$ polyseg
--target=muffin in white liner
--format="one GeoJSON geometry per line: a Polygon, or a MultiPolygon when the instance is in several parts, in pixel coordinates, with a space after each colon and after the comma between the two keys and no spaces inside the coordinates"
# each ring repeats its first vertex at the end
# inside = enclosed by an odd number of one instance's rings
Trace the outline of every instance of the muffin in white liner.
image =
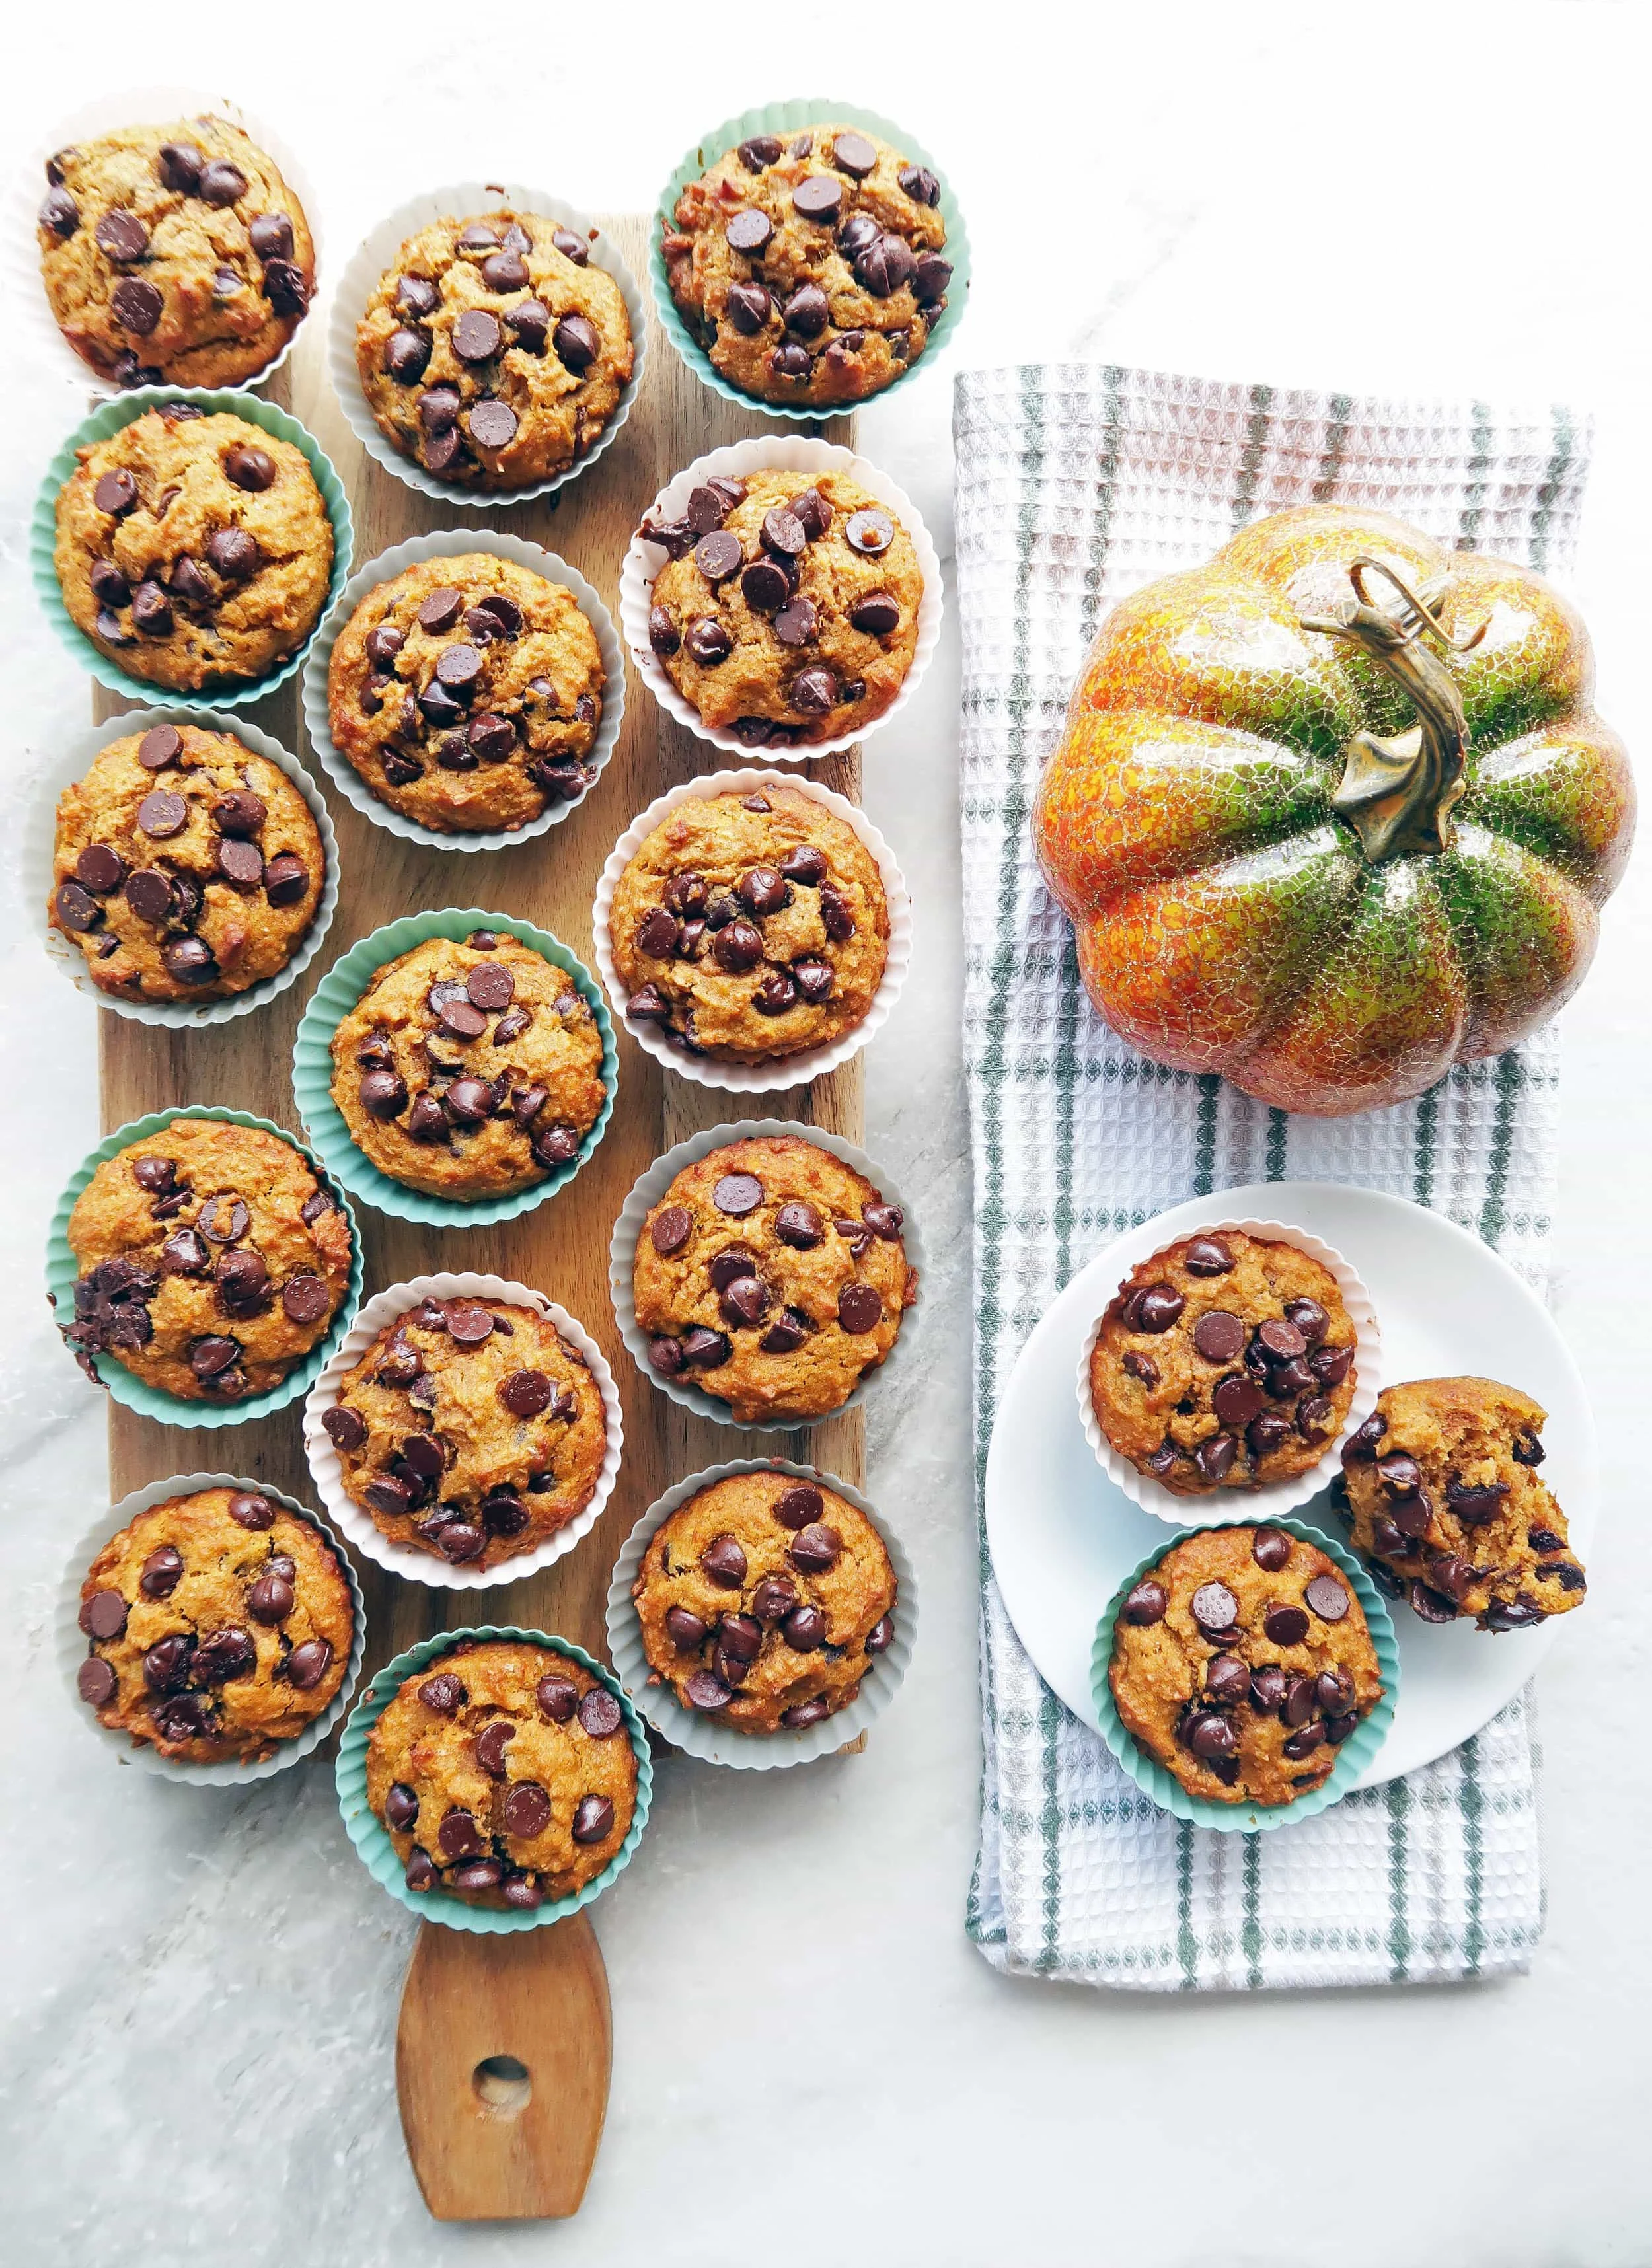
{"type": "Polygon", "coordinates": [[[338,902],[339,871],[336,835],[324,799],[306,770],[281,744],[238,715],[179,703],[131,711],[73,735],[47,758],[26,816],[21,865],[26,904],[41,928],[47,957],[83,994],[113,1013],[152,1026],[192,1029],[223,1023],[262,1007],[291,986],[315,956],[329,929],[338,902]],[[79,949],[45,917],[54,885],[56,807],[63,792],[83,777],[106,746],[162,723],[188,725],[203,732],[229,735],[281,770],[301,793],[321,836],[326,866],[322,893],[311,923],[289,961],[273,976],[232,996],[201,1000],[150,1001],[112,993],[97,985],[79,949]]]}
{"type": "Polygon", "coordinates": [[[365,1621],[363,1596],[355,1572],[332,1528],[317,1513],[264,1481],[218,1471],[177,1475],[144,1485],[101,1512],[69,1558],[54,1620],[55,1648],[73,1708],[94,1735],[110,1749],[116,1759],[181,1785],[241,1787],[284,1771],[313,1752],[326,1740],[348,1709],[359,1675],[365,1649],[365,1621]],[[353,1600],[354,1635],[345,1675],[331,1704],[297,1736],[279,1743],[276,1755],[252,1764],[232,1758],[218,1764],[196,1764],[161,1756],[151,1743],[134,1744],[125,1731],[106,1727],[79,1697],[75,1679],[87,1654],[87,1639],[79,1624],[82,1584],[101,1549],[138,1514],[167,1499],[221,1487],[262,1495],[317,1529],[334,1548],[353,1600]]]}
{"type": "Polygon", "coordinates": [[[320,623],[305,660],[301,680],[304,720],[310,744],[334,785],[363,816],[409,841],[438,850],[468,852],[513,848],[547,832],[580,806],[590,789],[566,801],[548,804],[544,812],[519,828],[443,832],[424,827],[380,799],[331,740],[328,680],[335,644],[356,609],[372,591],[426,560],[479,552],[500,557],[568,590],[596,636],[606,678],[597,736],[585,762],[598,777],[617,742],[624,712],[626,678],[621,640],[601,597],[585,578],[557,555],[522,539],[494,530],[460,528],[413,538],[387,550],[352,572],[336,604],[320,623]]]}
{"type": "MultiPolygon", "coordinates": [[[[1123,1457],[1109,1442],[1094,1410],[1090,1388],[1090,1360],[1105,1314],[1117,1289],[1115,1282],[1098,1293],[1097,1315],[1081,1344],[1076,1383],[1079,1412],[1086,1438],[1103,1470],[1132,1503],[1174,1526],[1221,1526],[1287,1513],[1307,1505],[1324,1490],[1339,1469],[1335,1454],[1338,1443],[1372,1413],[1382,1386],[1380,1331],[1369,1292],[1344,1255],[1306,1230],[1275,1221],[1217,1218],[1184,1231],[1172,1241],[1229,1231],[1292,1245],[1320,1263],[1336,1279],[1356,1336],[1356,1387],[1346,1423],[1337,1434],[1326,1436],[1321,1455],[1310,1469],[1291,1479],[1251,1489],[1222,1487],[1178,1497],[1123,1457]]],[[[1118,1281],[1170,1246],[1154,1237],[1157,1221],[1148,1221],[1100,1255],[1118,1281]]]]}
{"type": "Polygon", "coordinates": [[[552,493],[580,475],[601,457],[624,423],[638,394],[645,366],[647,326],[643,298],[614,239],[586,214],[545,192],[514,183],[471,181],[431,189],[405,202],[370,230],[339,276],[328,313],[326,348],[328,377],[351,431],[375,461],[410,486],[437,501],[488,510],[552,493]],[[468,218],[505,210],[545,217],[587,240],[590,262],[610,275],[624,300],[633,347],[633,372],[601,436],[571,466],[542,481],[507,489],[442,481],[399,450],[376,423],[362,390],[356,358],[357,329],[372,292],[406,240],[443,218],[468,218]]]}
{"type": "Polygon", "coordinates": [[[918,1316],[922,1306],[926,1256],[913,1213],[889,1177],[861,1150],[844,1138],[802,1121],[769,1119],[718,1125],[689,1137],[655,1160],[634,1184],[616,1221],[610,1247],[608,1282],[622,1336],[639,1370],[653,1387],[686,1409],[718,1423],[752,1430],[793,1432],[823,1419],[776,1418],[760,1422],[737,1418],[727,1403],[677,1378],[661,1375],[648,1359],[650,1336],[638,1322],[633,1295],[633,1266],[645,1217],[681,1171],[727,1144],[753,1138],[793,1136],[815,1143],[867,1179],[903,1217],[902,1239],[909,1267],[918,1278],[918,1300],[905,1309],[894,1345],[881,1365],[864,1373],[852,1392],[830,1415],[860,1405],[870,1393],[888,1390],[887,1381],[896,1366],[910,1367],[918,1316]]]}
{"type": "Polygon", "coordinates": [[[684,516],[691,490],[717,476],[737,478],[769,470],[792,471],[807,477],[834,471],[855,482],[894,513],[911,540],[924,578],[914,659],[894,699],[881,714],[830,739],[784,747],[748,748],[730,730],[711,726],[677,689],[653,652],[648,632],[653,580],[668,557],[663,548],[634,534],[622,563],[620,590],[621,628],[634,662],[660,706],[693,733],[734,758],[772,763],[803,763],[858,746],[898,715],[922,679],[939,639],[943,608],[941,565],[928,531],[914,504],[896,484],[869,461],[841,446],[785,433],[756,438],[715,450],[697,459],[664,487],[639,517],[667,520],[684,516]]]}
{"type": "Polygon", "coordinates": [[[620,1401],[609,1367],[592,1334],[556,1301],[522,1284],[484,1274],[464,1272],[422,1276],[389,1287],[362,1305],[350,1331],[317,1380],[304,1406],[303,1439],[311,1474],[328,1512],[349,1543],[388,1572],[434,1588],[478,1590],[516,1582],[552,1565],[572,1550],[594,1528],[612,1492],[620,1467],[623,1436],[620,1401]],[[387,1324],[425,1301],[465,1298],[498,1300],[535,1310],[551,1323],[585,1359],[601,1396],[607,1435],[605,1455],[591,1500],[578,1515],[534,1550],[505,1558],[490,1568],[452,1564],[439,1555],[398,1543],[384,1534],[343,1488],[339,1455],[324,1427],[324,1415],[336,1404],[343,1381],[387,1324]]]}
{"type": "Polygon", "coordinates": [[[641,1714],[670,1745],[697,1758],[738,1769],[765,1771],[806,1763],[844,1749],[884,1712],[906,1674],[917,1633],[918,1593],[911,1562],[889,1521],[860,1491],[830,1472],[776,1458],[733,1461],[704,1469],[675,1484],[652,1505],[631,1529],[616,1563],[608,1596],[606,1624],[613,1668],[641,1714]],[[650,1541],[668,1516],[690,1498],[726,1478],[752,1472],[772,1472],[822,1486],[842,1496],[871,1522],[886,1545],[896,1580],[893,1640],[885,1653],[874,1658],[853,1704],[810,1727],[768,1733],[741,1732],[711,1715],[684,1708],[667,1683],[653,1684],[631,1590],[650,1541]]]}
{"type": "Polygon", "coordinates": [[[323,284],[323,245],[318,199],[306,171],[285,141],[231,99],[188,88],[166,85],[97,97],[64,116],[28,151],[14,174],[5,202],[0,275],[12,313],[20,312],[29,331],[29,358],[71,379],[80,393],[100,400],[119,395],[124,389],[77,355],[58,328],[45,294],[37,237],[37,213],[47,189],[44,162],[61,148],[123,129],[212,114],[240,129],[272,160],[302,209],[314,250],[315,287],[309,311],[281,350],[254,375],[217,391],[243,391],[261,387],[287,361],[308,322],[314,319],[323,284]]]}
{"type": "Polygon", "coordinates": [[[803,1085],[847,1062],[865,1047],[887,1021],[905,980],[911,953],[911,909],[903,877],[884,837],[859,806],[834,791],[807,777],[759,770],[708,774],[670,788],[637,817],[614,846],[599,878],[593,917],[594,960],[616,1017],[637,1044],[663,1066],[702,1086],[740,1094],[781,1091],[803,1085]],[[738,1062],[696,1053],[652,1023],[626,1018],[627,993],[613,961],[609,928],[614,895],[624,869],[647,837],[671,812],[690,800],[704,800],[726,793],[749,794],[766,784],[809,796],[852,828],[877,864],[889,909],[889,933],[884,973],[867,1013],[853,1028],[829,1044],[756,1062],[738,1062]]]}

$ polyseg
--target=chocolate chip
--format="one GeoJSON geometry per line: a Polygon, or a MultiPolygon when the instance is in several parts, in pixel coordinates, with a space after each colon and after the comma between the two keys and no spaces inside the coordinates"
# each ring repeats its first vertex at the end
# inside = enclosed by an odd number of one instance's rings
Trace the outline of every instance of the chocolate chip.
{"type": "Polygon", "coordinates": [[[594,1739],[607,1739],[618,1732],[623,1722],[623,1711],[619,1701],[607,1687],[600,1684],[587,1690],[578,1705],[578,1719],[586,1734],[594,1739]]]}
{"type": "Polygon", "coordinates": [[[812,1521],[796,1533],[786,1556],[801,1572],[818,1573],[826,1572],[835,1565],[843,1550],[843,1542],[838,1531],[827,1522],[812,1521]]]}
{"type": "Polygon", "coordinates": [[[754,1276],[756,1265],[756,1257],[745,1246],[735,1244],[719,1252],[711,1262],[708,1272],[713,1287],[720,1292],[739,1279],[754,1276]]]}
{"type": "Polygon", "coordinates": [[[1361,1462],[1374,1462],[1377,1447],[1386,1433],[1386,1420],[1380,1413],[1375,1412],[1365,1419],[1344,1444],[1341,1452],[1341,1461],[1345,1466],[1361,1462]]]}
{"type": "Polygon", "coordinates": [[[574,1809],[572,1832],[575,1842],[587,1845],[601,1842],[611,1832],[615,1821],[615,1808],[609,1797],[588,1793],[580,1798],[574,1809]]]}
{"type": "Polygon", "coordinates": [[[223,460],[225,475],[233,484],[248,492],[262,492],[271,486],[275,478],[275,464],[267,453],[258,447],[241,445],[231,449],[223,460]]]}
{"type": "Polygon", "coordinates": [[[511,250],[502,250],[490,255],[483,261],[480,271],[483,281],[490,291],[503,292],[525,289],[529,282],[529,273],[526,264],[518,253],[511,250]]]}
{"type": "Polygon", "coordinates": [[[1511,1444],[1511,1453],[1516,1462],[1528,1468],[1534,1468],[1545,1462],[1545,1451],[1538,1435],[1532,1432],[1515,1435],[1511,1444]]]}
{"type": "Polygon", "coordinates": [[[1168,1284],[1159,1283],[1135,1290],[1125,1301],[1120,1318],[1128,1330],[1157,1335],[1169,1329],[1182,1314],[1185,1303],[1181,1294],[1168,1284]]]}
{"type": "Polygon", "coordinates": [[[1334,1387],[1343,1382],[1353,1366],[1355,1350],[1353,1346],[1337,1347],[1317,1347],[1309,1357],[1309,1366],[1313,1376],[1323,1386],[1334,1387]]]}
{"type": "Polygon", "coordinates": [[[291,1582],[277,1574],[265,1573],[248,1588],[246,1609],[254,1620],[267,1626],[277,1625],[292,1611],[296,1594],[291,1582]]]}
{"type": "Polygon", "coordinates": [[[734,214],[726,225],[725,237],[730,249],[748,258],[757,257],[768,244],[773,233],[772,225],[765,213],[756,208],[748,208],[734,214]]]}
{"type": "Polygon", "coordinates": [[[318,1275],[306,1273],[291,1277],[282,1289],[282,1306],[288,1319],[300,1327],[307,1327],[321,1321],[329,1314],[332,1303],[331,1293],[325,1281],[318,1275]]]}
{"type": "Polygon", "coordinates": [[[695,550],[695,562],[709,582],[717,585],[728,579],[741,570],[743,555],[739,538],[727,531],[715,530],[701,539],[695,550]]]}
{"type": "Polygon", "coordinates": [[[1457,1618],[1457,1609],[1455,1602],[1433,1589],[1420,1579],[1413,1579],[1406,1588],[1409,1602],[1412,1609],[1422,1620],[1437,1625],[1449,1623],[1457,1618]]]}
{"type": "Polygon", "coordinates": [[[1293,1760],[1299,1760],[1325,1744],[1326,1734],[1324,1724],[1309,1721],[1287,1736],[1282,1744],[1282,1754],[1293,1760]]]}
{"type": "Polygon", "coordinates": [[[1448,1482],[1445,1494],[1448,1507],[1464,1525],[1474,1527],[1487,1524],[1498,1516],[1509,1492],[1509,1484],[1501,1482],[1472,1484],[1453,1478],[1448,1482]]]}
{"type": "Polygon", "coordinates": [[[154,331],[165,309],[162,292],[154,284],[142,277],[122,277],[111,294],[111,307],[117,321],[125,331],[134,335],[147,336],[154,331]]]}
{"type": "Polygon", "coordinates": [[[68,240],[76,233],[80,225],[80,214],[77,202],[70,193],[60,185],[49,189],[39,210],[38,217],[41,225],[63,240],[68,240]]]}
{"type": "Polygon", "coordinates": [[[124,209],[113,209],[103,215],[95,225],[94,235],[97,245],[110,261],[126,265],[144,259],[151,243],[148,229],[135,213],[124,209]]]}
{"type": "MultiPolygon", "coordinates": [[[[532,1840],[543,1832],[552,1819],[552,1804],[547,1791],[535,1781],[522,1780],[512,1786],[503,1800],[503,1820],[506,1833],[517,1840],[532,1840]]],[[[525,1875],[509,1879],[505,1885],[506,1897],[516,1905],[535,1905],[542,1901],[542,1891],[525,1875]],[[513,1895],[513,1882],[523,1882],[532,1893],[519,1891],[513,1895]]]]}
{"type": "Polygon", "coordinates": [[[168,634],[173,627],[174,620],[172,606],[166,592],[161,585],[152,580],[146,580],[138,585],[132,597],[132,619],[135,628],[148,635],[159,637],[168,634]]]}
{"type": "Polygon", "coordinates": [[[778,137],[767,135],[750,137],[739,145],[737,153],[745,170],[754,174],[761,173],[766,166],[777,161],[782,154],[784,145],[778,137]]]}
{"type": "Polygon", "coordinates": [[[359,1084],[358,1094],[361,1106],[370,1116],[385,1120],[395,1117],[406,1108],[409,1090],[400,1074],[388,1066],[375,1066],[365,1071],[359,1084]]]}
{"type": "Polygon", "coordinates": [[[256,887],[263,878],[263,861],[262,853],[254,843],[233,837],[225,837],[218,842],[216,851],[216,863],[219,873],[237,887],[246,888],[256,887]]]}
{"type": "Polygon", "coordinates": [[[1234,1754],[1237,1745],[1237,1734],[1230,1719],[1215,1710],[1193,1710],[1186,1716],[1179,1729],[1178,1737],[1195,1755],[1206,1760],[1225,1758],[1234,1754]]]}
{"type": "Polygon", "coordinates": [[[1322,1573],[1312,1579],[1306,1587],[1305,1595],[1307,1604],[1321,1620],[1329,1623],[1339,1622],[1348,1612],[1350,1602],[1348,1591],[1338,1578],[1327,1573],[1322,1573]]]}
{"type": "Polygon", "coordinates": [[[1225,1707],[1237,1706],[1250,1697],[1250,1673],[1245,1662],[1238,1656],[1231,1653],[1218,1653],[1206,1665],[1205,1674],[1205,1692],[1207,1699],[1214,1705],[1225,1707]]]}
{"type": "Polygon", "coordinates": [[[1237,1441],[1231,1433],[1219,1432],[1199,1444],[1193,1454],[1193,1460],[1202,1476],[1213,1482],[1220,1482],[1232,1468],[1237,1454],[1237,1441]]]}
{"type": "Polygon", "coordinates": [[[705,1368],[719,1367],[729,1359],[732,1351],[729,1341],[723,1334],[701,1327],[695,1327],[685,1332],[680,1344],[681,1360],[691,1366],[705,1368]]]}
{"type": "Polygon", "coordinates": [[[417,1821],[420,1808],[417,1795],[414,1788],[406,1783],[397,1781],[387,1789],[384,1801],[384,1817],[388,1827],[396,1831],[409,1831],[417,1821]]]}
{"type": "Polygon", "coordinates": [[[1287,1690],[1287,1673],[1279,1665],[1264,1665],[1254,1670],[1250,1677],[1250,1697],[1253,1706],[1264,1713],[1273,1713],[1281,1711],[1287,1690]]]}
{"type": "MultiPolygon", "coordinates": [[[[59,885],[54,902],[57,920],[67,930],[76,934],[84,934],[94,929],[104,918],[103,910],[84,887],[77,881],[66,880],[59,885]]],[[[170,890],[168,887],[166,900],[170,906],[170,890]]]]}
{"type": "Polygon", "coordinates": [[[833,162],[840,169],[859,180],[872,173],[877,164],[877,152],[874,144],[861,133],[845,130],[836,136],[833,145],[833,162]]]}
{"type": "Polygon", "coordinates": [[[1265,1320],[1257,1329],[1256,1340],[1271,1360],[1284,1363],[1299,1359],[1305,1353],[1308,1343],[1303,1334],[1295,1324],[1283,1318],[1265,1320]]]}
{"type": "Polygon", "coordinates": [[[713,667],[726,660],[733,650],[733,638],[725,626],[714,617],[705,616],[696,619],[690,626],[686,639],[687,649],[691,658],[702,666],[713,667]]]}
{"type": "Polygon", "coordinates": [[[1195,1347],[1201,1357],[1211,1363],[1226,1364],[1237,1359],[1243,1349],[1245,1337],[1244,1326],[1239,1317],[1227,1311],[1212,1310],[1200,1318],[1195,1327],[1193,1336],[1195,1347]]]}
{"type": "Polygon", "coordinates": [[[84,1633],[95,1640],[108,1641],[120,1637],[125,1630],[128,1617],[127,1602],[118,1591],[106,1589],[93,1593],[84,1601],[78,1613],[78,1625],[84,1633]]]}
{"type": "Polygon", "coordinates": [[[117,1675],[112,1665],[102,1657],[93,1654],[81,1663],[77,1674],[77,1687],[81,1698],[92,1708],[101,1708],[114,1698],[118,1684],[117,1675]]]}
{"type": "Polygon", "coordinates": [[[1296,1410],[1296,1426],[1304,1439],[1312,1440],[1321,1438],[1330,1428],[1332,1414],[1332,1406],[1329,1399],[1322,1395],[1315,1395],[1305,1398],[1298,1403],[1296,1410]]]}
{"type": "Polygon", "coordinates": [[[1211,1581],[1200,1586],[1193,1594],[1191,1609],[1193,1620],[1207,1636],[1216,1636],[1235,1625],[1239,1611],[1238,1601],[1230,1589],[1221,1581],[1211,1581]]]}
{"type": "Polygon", "coordinates": [[[1302,1609],[1291,1604],[1276,1604],[1268,1608],[1264,1616],[1263,1629],[1270,1640],[1282,1646],[1299,1646],[1306,1638],[1310,1625],[1308,1615],[1302,1609]]]}
{"type": "Polygon", "coordinates": [[[446,1304],[445,1317],[447,1329],[456,1343],[467,1346],[482,1344],[494,1330],[494,1318],[490,1310],[476,1302],[455,1298],[446,1304]]]}
{"type": "Polygon", "coordinates": [[[227,160],[216,159],[202,166],[195,193],[203,202],[216,208],[228,208],[247,194],[247,181],[240,169],[227,160]]]}
{"type": "Polygon", "coordinates": [[[793,678],[788,689],[789,706],[801,714],[816,716],[827,714],[838,700],[838,680],[832,671],[823,666],[811,666],[801,671],[793,678]]]}
{"type": "Polygon", "coordinates": [[[1213,1407],[1219,1420],[1226,1427],[1243,1429],[1262,1409],[1263,1398],[1259,1388],[1248,1375],[1235,1374],[1219,1382],[1213,1394],[1213,1407]]]}
{"type": "Polygon", "coordinates": [[[793,187],[792,200],[793,207],[802,218],[812,222],[828,224],[835,222],[842,208],[844,192],[840,182],[829,173],[808,174],[793,187]]]}
{"type": "Polygon", "coordinates": [[[595,362],[601,351],[601,340],[594,324],[585,315],[572,313],[563,317],[555,326],[551,340],[557,356],[566,369],[575,372],[584,372],[595,362]]]}
{"type": "Polygon", "coordinates": [[[737,1589],[744,1583],[748,1567],[747,1556],[736,1538],[726,1532],[712,1539],[701,1552],[699,1564],[709,1579],[720,1587],[737,1589]]]}
{"type": "Polygon", "coordinates": [[[837,1319],[842,1328],[850,1334],[861,1335],[874,1331],[882,1317],[882,1301],[875,1288],[869,1285],[856,1281],[844,1285],[840,1292],[837,1304],[837,1319]]]}
{"type": "MultiPolygon", "coordinates": [[[[111,559],[100,559],[93,562],[89,571],[89,587],[104,609],[118,608],[129,605],[131,594],[128,580],[111,559]]],[[[173,728],[154,728],[158,732],[173,728]]],[[[140,741],[140,762],[143,745],[140,741]]]]}
{"type": "Polygon", "coordinates": [[[1377,1463],[1377,1470],[1390,1496],[1400,1498],[1413,1496],[1420,1490],[1422,1478],[1420,1465],[1408,1454],[1398,1452],[1381,1458],[1377,1463]]]}

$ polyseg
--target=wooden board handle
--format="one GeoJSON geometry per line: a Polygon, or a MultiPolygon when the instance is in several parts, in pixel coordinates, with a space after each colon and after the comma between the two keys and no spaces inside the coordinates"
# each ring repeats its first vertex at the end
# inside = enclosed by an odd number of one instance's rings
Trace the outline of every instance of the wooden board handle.
{"type": "Polygon", "coordinates": [[[406,2146],[428,2211],[441,2221],[565,2218],[578,2212],[594,2162],[605,2119],[611,2072],[611,2023],[608,1981],[600,1948],[588,1918],[582,1912],[552,1926],[506,1935],[482,1936],[423,1924],[405,1983],[397,2033],[396,2082],[406,2146]]]}

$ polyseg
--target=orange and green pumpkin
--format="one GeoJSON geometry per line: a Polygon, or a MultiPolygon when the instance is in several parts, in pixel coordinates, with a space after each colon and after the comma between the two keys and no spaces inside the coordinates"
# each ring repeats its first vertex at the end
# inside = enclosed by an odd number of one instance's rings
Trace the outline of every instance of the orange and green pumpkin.
{"type": "Polygon", "coordinates": [[[1457,1062],[1507,1049],[1552,1013],[1582,980],[1634,835],[1634,782],[1624,747],[1593,710],[1590,642],[1574,608],[1541,577],[1515,563],[1443,548],[1393,517],[1354,508],[1317,504],[1280,512],[1246,527],[1205,566],[1158,581],[1113,608],[1089,652],[1036,803],[1035,844],[1049,887],[1073,922],[1085,986],[1110,1026],[1149,1057],[1183,1070],[1219,1072],[1272,1105],[1337,1116],[1418,1095],[1457,1062]]]}

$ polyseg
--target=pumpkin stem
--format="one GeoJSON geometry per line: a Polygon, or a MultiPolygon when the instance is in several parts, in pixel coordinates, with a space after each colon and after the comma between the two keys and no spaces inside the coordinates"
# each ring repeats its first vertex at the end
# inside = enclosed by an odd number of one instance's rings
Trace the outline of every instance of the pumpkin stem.
{"type": "Polygon", "coordinates": [[[1354,828],[1367,861],[1374,865],[1398,857],[1449,850],[1456,839],[1451,814],[1465,792],[1464,761],[1468,733],[1461,691],[1443,661],[1422,639],[1426,631],[1452,652],[1467,652],[1485,635],[1486,622],[1460,640],[1448,631],[1436,611],[1450,586],[1447,577],[1416,593],[1393,568],[1378,558],[1360,556],[1348,568],[1354,598],[1340,616],[1302,616],[1304,629],[1355,644],[1402,692],[1418,712],[1418,724],[1404,734],[1385,738],[1364,732],[1355,734],[1344,751],[1344,774],[1331,799],[1332,808],[1354,828]],[[1370,597],[1364,578],[1380,573],[1400,593],[1404,611],[1395,615],[1370,597]]]}

